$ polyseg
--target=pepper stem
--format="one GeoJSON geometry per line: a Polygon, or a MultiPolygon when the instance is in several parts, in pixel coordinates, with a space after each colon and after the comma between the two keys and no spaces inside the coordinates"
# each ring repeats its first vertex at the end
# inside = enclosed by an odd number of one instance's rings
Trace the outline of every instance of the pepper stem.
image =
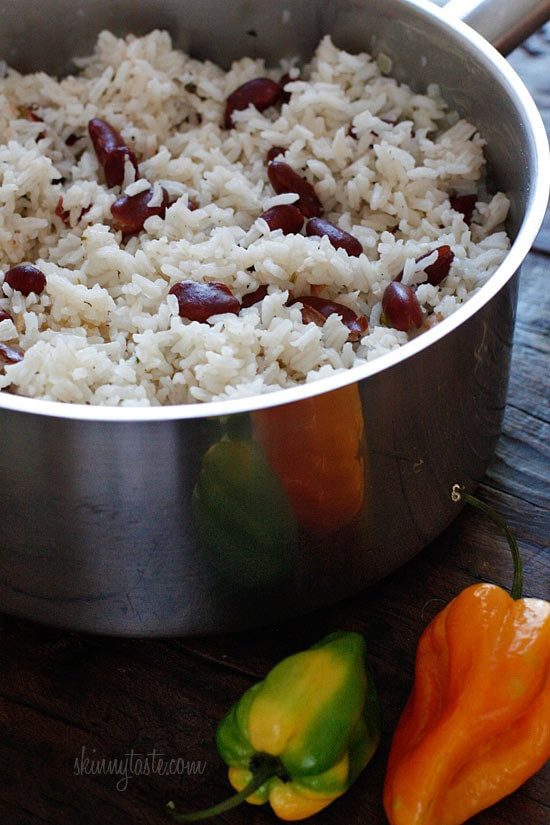
{"type": "Polygon", "coordinates": [[[174,822],[182,823],[199,821],[216,816],[238,806],[256,791],[269,779],[283,771],[280,761],[276,758],[265,755],[265,758],[256,762],[257,768],[246,786],[240,791],[221,802],[200,811],[187,814],[180,814],[175,811],[173,803],[168,803],[167,807],[174,822]]]}
{"type": "Polygon", "coordinates": [[[459,484],[455,484],[452,489],[451,497],[454,502],[463,501],[480,510],[492,520],[499,528],[505,537],[509,545],[511,551],[513,562],[513,580],[511,590],[511,597],[515,600],[521,599],[523,587],[523,570],[521,556],[516,539],[504,521],[492,508],[476,497],[464,492],[459,484]]]}

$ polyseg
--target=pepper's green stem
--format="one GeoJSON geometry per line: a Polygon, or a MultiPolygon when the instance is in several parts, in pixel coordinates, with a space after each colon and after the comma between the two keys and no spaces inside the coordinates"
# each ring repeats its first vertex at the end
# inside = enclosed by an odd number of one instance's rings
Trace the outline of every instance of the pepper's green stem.
{"type": "Polygon", "coordinates": [[[264,784],[268,780],[274,776],[283,774],[284,770],[279,760],[266,754],[262,754],[260,759],[258,755],[255,759],[255,769],[252,777],[248,784],[240,791],[223,801],[208,808],[189,814],[179,814],[173,810],[173,803],[169,803],[167,807],[174,822],[182,823],[199,821],[216,816],[237,806],[243,802],[264,784]]]}
{"type": "Polygon", "coordinates": [[[455,484],[452,489],[451,497],[454,502],[463,501],[478,509],[488,516],[499,528],[504,535],[509,545],[511,551],[513,562],[513,579],[511,591],[511,597],[515,600],[521,599],[523,587],[523,571],[521,557],[517,543],[515,538],[506,524],[494,510],[482,501],[474,496],[464,492],[459,484],[455,484]]]}

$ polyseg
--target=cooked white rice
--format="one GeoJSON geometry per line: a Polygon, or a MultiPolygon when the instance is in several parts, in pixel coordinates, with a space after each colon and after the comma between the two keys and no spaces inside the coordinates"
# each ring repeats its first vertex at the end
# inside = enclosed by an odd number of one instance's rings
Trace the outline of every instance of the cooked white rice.
{"type": "MultiPolygon", "coordinates": [[[[118,39],[105,31],[77,75],[58,80],[41,73],[23,76],[10,69],[0,86],[0,306],[14,318],[0,321],[0,341],[25,352],[20,363],[0,364],[0,387],[21,395],[88,404],[155,405],[198,402],[263,393],[322,377],[370,360],[407,342],[409,335],[380,324],[382,291],[401,271],[405,282],[416,285],[427,327],[452,313],[491,276],[510,245],[502,226],[509,206],[505,194],[487,195],[482,138],[474,126],[448,111],[436,85],[419,95],[384,74],[368,55],[351,55],[336,48],[327,36],[320,44],[311,63],[289,87],[290,101],[259,114],[253,107],[234,115],[235,129],[222,129],[226,96],[247,80],[263,75],[278,79],[290,66],[270,70],[260,60],[241,59],[227,71],[174,50],[167,33],[155,31],[145,37],[118,39]],[[164,185],[172,200],[164,218],[151,217],[140,234],[126,238],[113,229],[110,208],[121,190],[107,188],[86,128],[89,120],[98,116],[116,127],[138,158],[141,179],[164,185]],[[274,204],[292,201],[293,195],[275,195],[266,173],[266,151],[273,146],[286,147],[285,161],[314,185],[329,219],[361,240],[365,253],[355,258],[321,238],[270,230],[258,215],[274,204]],[[187,279],[224,282],[238,299],[263,284],[270,285],[266,299],[236,315],[216,315],[204,323],[181,319],[171,285],[187,279]],[[369,331],[354,344],[338,315],[332,315],[324,326],[303,323],[300,305],[287,306],[288,297],[309,294],[311,288],[369,318],[369,331]],[[33,263],[47,278],[44,292],[26,297],[3,281],[5,272],[18,263],[33,263]],[[434,288],[414,260],[446,243],[456,255],[447,279],[434,288]],[[477,192],[479,200],[470,227],[449,202],[449,195],[477,192]],[[60,196],[70,225],[55,214],[60,196]],[[189,210],[189,197],[200,206],[189,210]],[[356,139],[347,132],[352,123],[356,139]]],[[[144,184],[129,173],[122,188],[132,195],[144,184]]]]}

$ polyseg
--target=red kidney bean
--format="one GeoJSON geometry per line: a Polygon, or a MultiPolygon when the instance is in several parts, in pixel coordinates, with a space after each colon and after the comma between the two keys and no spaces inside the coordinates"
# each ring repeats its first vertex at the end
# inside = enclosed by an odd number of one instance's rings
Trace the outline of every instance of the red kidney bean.
{"type": "Polygon", "coordinates": [[[5,310],[0,308],[0,322],[4,321],[5,320],[12,320],[12,317],[9,312],[5,310]]]}
{"type": "MultiPolygon", "coordinates": [[[[63,199],[64,198],[60,197],[56,206],[55,211],[55,215],[59,217],[68,228],[70,225],[70,211],[64,209],[63,199]]],[[[80,211],[78,219],[79,221],[91,208],[91,204],[80,211]]]]}
{"type": "Polygon", "coordinates": [[[285,154],[286,150],[284,147],[278,146],[273,146],[267,151],[266,156],[266,162],[269,164],[277,157],[285,154]]]}
{"type": "Polygon", "coordinates": [[[169,203],[169,195],[163,187],[162,192],[162,200],[160,206],[148,206],[153,194],[153,185],[149,189],[132,196],[122,195],[112,204],[111,209],[115,227],[127,235],[135,234],[141,231],[146,220],[153,215],[157,215],[163,218],[169,203]]]}
{"type": "MultiPolygon", "coordinates": [[[[450,267],[454,259],[454,254],[448,245],[442,245],[436,249],[438,255],[437,259],[431,264],[424,269],[427,277],[427,282],[435,286],[439,285],[444,278],[449,274],[450,267]]],[[[420,263],[423,259],[432,255],[432,251],[416,259],[416,263],[420,263]]]]}
{"type": "Polygon", "coordinates": [[[285,91],[286,84],[300,78],[296,77],[291,77],[289,73],[285,73],[281,78],[279,82],[282,90],[281,101],[283,103],[289,103],[292,93],[285,91]]]}
{"type": "Polygon", "coordinates": [[[23,106],[20,110],[27,120],[34,122],[44,122],[43,118],[36,113],[32,106],[23,106]]]}
{"type": "Polygon", "coordinates": [[[421,307],[413,290],[407,285],[395,280],[388,285],[383,293],[382,304],[382,318],[388,325],[405,332],[409,332],[413,328],[420,328],[423,319],[421,307]]]}
{"type": "Polygon", "coordinates": [[[312,321],[321,326],[331,314],[337,314],[341,317],[342,321],[349,331],[348,341],[354,342],[359,340],[368,330],[368,323],[366,318],[361,316],[357,316],[355,312],[346,306],[328,299],[317,296],[302,296],[288,301],[289,306],[299,302],[303,304],[302,315],[305,324],[312,321]]]}
{"type": "Polygon", "coordinates": [[[260,217],[265,220],[271,230],[281,229],[284,234],[295,234],[299,233],[303,225],[304,217],[302,213],[295,205],[289,204],[281,204],[273,207],[262,213],[260,217]]]}
{"type": "MultiPolygon", "coordinates": [[[[25,117],[28,121],[34,122],[43,123],[44,121],[42,117],[37,114],[32,106],[25,106],[20,108],[21,115],[25,117]]],[[[37,136],[37,140],[43,139],[46,135],[46,131],[41,131],[37,136]]]]}
{"type": "Polygon", "coordinates": [[[241,307],[240,302],[233,295],[227,286],[219,282],[201,283],[190,281],[185,281],[176,284],[169,289],[169,294],[174,294],[178,300],[179,310],[179,315],[192,321],[206,322],[211,316],[224,313],[238,314],[241,307]]]}
{"type": "Polygon", "coordinates": [[[39,269],[32,265],[28,264],[19,264],[9,270],[5,275],[5,282],[9,284],[13,289],[18,291],[27,296],[32,293],[39,295],[44,289],[46,285],[46,277],[39,269]]]}
{"type": "Polygon", "coordinates": [[[19,350],[0,342],[0,360],[6,363],[11,364],[17,363],[23,360],[23,353],[19,350]]]}
{"type": "Polygon", "coordinates": [[[452,209],[462,214],[465,222],[468,226],[471,224],[472,216],[477,200],[477,194],[468,194],[466,195],[454,195],[450,197],[450,204],[452,209]]]}
{"type": "Polygon", "coordinates": [[[59,197],[55,210],[55,215],[60,218],[67,227],[70,226],[70,212],[64,209],[63,198],[59,197]]]}
{"type": "MultiPolygon", "coordinates": [[[[305,324],[313,323],[320,327],[322,327],[326,321],[326,316],[314,307],[305,302],[301,310],[302,322],[305,324]]],[[[291,305],[294,302],[290,302],[291,305]]]]}
{"type": "Polygon", "coordinates": [[[268,292],[268,288],[267,285],[260,285],[257,289],[252,292],[245,294],[242,299],[241,302],[242,307],[247,308],[253,305],[262,301],[266,296],[268,292]]]}
{"type": "Polygon", "coordinates": [[[324,211],[321,203],[311,183],[294,171],[290,165],[283,161],[274,160],[268,163],[268,176],[273,188],[277,194],[288,193],[295,193],[300,197],[296,204],[295,204],[306,218],[321,217],[324,211]]]}
{"type": "Polygon", "coordinates": [[[232,112],[244,110],[250,105],[254,105],[257,110],[261,112],[279,102],[283,94],[283,90],[280,84],[266,77],[259,77],[251,80],[243,84],[235,90],[227,97],[224,118],[224,125],[227,130],[233,126],[232,112]]]}
{"type": "Polygon", "coordinates": [[[88,124],[88,129],[98,160],[104,171],[106,183],[109,187],[120,186],[124,179],[125,162],[129,159],[138,175],[138,165],[134,153],[125,143],[119,132],[107,122],[99,118],[92,118],[88,124]]]}
{"type": "Polygon", "coordinates": [[[321,217],[314,217],[309,220],[306,225],[306,234],[309,236],[327,236],[333,247],[344,249],[348,255],[357,257],[362,254],[363,248],[360,242],[357,238],[343,230],[331,222],[321,217]]]}

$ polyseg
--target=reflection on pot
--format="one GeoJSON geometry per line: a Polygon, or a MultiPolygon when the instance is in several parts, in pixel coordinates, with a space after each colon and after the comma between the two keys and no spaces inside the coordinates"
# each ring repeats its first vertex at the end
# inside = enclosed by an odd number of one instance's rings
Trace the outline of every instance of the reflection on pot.
{"type": "Polygon", "coordinates": [[[352,384],[331,392],[290,404],[252,412],[254,435],[281,481],[291,502],[299,527],[317,532],[331,533],[347,525],[358,513],[362,506],[365,486],[363,451],[364,426],[362,409],[357,384],[352,384]]]}
{"type": "Polygon", "coordinates": [[[260,447],[252,438],[225,436],[211,446],[204,455],[199,476],[192,495],[192,513],[201,551],[221,578],[244,588],[271,588],[282,582],[293,571],[296,555],[297,536],[296,521],[287,494],[260,447]]]}

